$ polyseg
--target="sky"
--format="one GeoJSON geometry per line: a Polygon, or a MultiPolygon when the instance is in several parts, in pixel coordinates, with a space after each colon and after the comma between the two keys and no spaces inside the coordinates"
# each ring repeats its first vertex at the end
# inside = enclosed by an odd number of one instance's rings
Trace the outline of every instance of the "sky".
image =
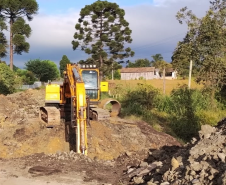
{"type": "MultiPolygon", "coordinates": [[[[129,22],[129,26],[132,31],[132,36],[133,42],[128,45],[135,52],[135,56],[128,59],[133,62],[137,59],[142,59],[146,58],[152,60],[152,55],[158,54],[162,54],[165,61],[170,62],[172,54],[178,42],[182,40],[186,33],[187,29],[186,24],[179,24],[175,16],[180,9],[186,6],[196,15],[200,17],[204,16],[209,7],[209,0],[109,0],[109,2],[116,2],[121,8],[125,10],[125,19],[129,22]]],[[[92,4],[95,0],[36,0],[39,5],[39,10],[37,15],[35,15],[32,21],[28,22],[32,30],[32,34],[27,40],[30,45],[29,53],[24,53],[21,55],[14,55],[14,65],[24,69],[26,61],[35,59],[48,60],[54,61],[58,66],[63,54],[67,56],[71,62],[75,63],[81,60],[86,60],[89,56],[82,51],[78,50],[73,51],[71,43],[75,30],[74,26],[78,21],[80,10],[86,5],[92,4]]],[[[9,63],[9,56],[1,59],[9,63]]],[[[9,33],[5,34],[9,37],[9,33]]]]}

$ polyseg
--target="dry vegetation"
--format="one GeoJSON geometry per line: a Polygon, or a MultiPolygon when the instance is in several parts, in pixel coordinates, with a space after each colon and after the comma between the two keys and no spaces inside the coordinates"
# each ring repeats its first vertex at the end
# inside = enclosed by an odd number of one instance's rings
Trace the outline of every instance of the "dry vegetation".
{"type": "MultiPolygon", "coordinates": [[[[163,92],[163,80],[159,79],[155,79],[153,80],[109,80],[110,88],[110,90],[114,92],[118,89],[132,89],[136,87],[138,83],[139,84],[150,84],[154,87],[160,90],[160,92],[163,92]]],[[[182,85],[186,85],[188,84],[188,80],[182,80],[179,79],[175,80],[167,80],[165,81],[166,85],[166,89],[165,93],[169,95],[172,90],[177,88],[182,85]]],[[[199,89],[203,87],[203,86],[198,84],[193,80],[191,83],[191,88],[195,88],[199,89]]]]}

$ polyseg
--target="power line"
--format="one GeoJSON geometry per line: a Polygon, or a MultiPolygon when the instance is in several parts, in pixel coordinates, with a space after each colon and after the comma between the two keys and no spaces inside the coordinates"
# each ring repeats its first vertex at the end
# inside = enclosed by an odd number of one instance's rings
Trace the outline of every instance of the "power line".
{"type": "Polygon", "coordinates": [[[131,49],[135,50],[136,48],[136,50],[139,49],[143,48],[144,47],[149,47],[147,48],[153,47],[157,45],[158,45],[168,42],[172,39],[177,37],[185,33],[180,33],[182,34],[178,34],[171,37],[166,38],[162,40],[158,41],[148,44],[141,46],[139,46],[131,49]]]}

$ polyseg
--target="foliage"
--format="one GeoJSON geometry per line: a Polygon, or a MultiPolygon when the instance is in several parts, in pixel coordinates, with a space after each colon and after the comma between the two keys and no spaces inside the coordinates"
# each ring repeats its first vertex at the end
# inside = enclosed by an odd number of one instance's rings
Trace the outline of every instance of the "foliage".
{"type": "Polygon", "coordinates": [[[67,64],[70,64],[71,63],[67,56],[65,55],[64,54],[59,64],[60,65],[59,69],[60,71],[60,75],[63,79],[63,73],[66,68],[67,64]]]}
{"type": "Polygon", "coordinates": [[[129,68],[144,67],[150,67],[150,61],[147,59],[137,59],[137,61],[136,59],[134,63],[133,63],[129,61],[127,67],[129,68]]]}
{"type": "Polygon", "coordinates": [[[3,18],[1,16],[0,18],[0,58],[2,58],[6,56],[7,54],[7,48],[8,44],[7,46],[7,41],[6,37],[3,32],[3,30],[6,30],[7,28],[7,27],[5,23],[3,18]]]}
{"type": "Polygon", "coordinates": [[[155,63],[159,61],[163,61],[163,58],[161,54],[157,54],[150,56],[154,59],[151,61],[151,66],[154,67],[155,67],[155,63]]]}
{"type": "Polygon", "coordinates": [[[121,74],[119,70],[115,70],[117,71],[114,71],[114,79],[116,80],[120,80],[121,78],[121,74]]]}
{"type": "MultiPolygon", "coordinates": [[[[117,70],[113,70],[113,79],[116,80],[120,80],[121,78],[121,74],[118,68],[117,70]]],[[[112,78],[112,73],[110,73],[107,75],[107,79],[111,80],[112,78]]]]}
{"type": "Polygon", "coordinates": [[[17,69],[16,72],[17,75],[20,76],[23,84],[30,85],[34,84],[35,81],[37,81],[37,79],[34,74],[33,72],[27,70],[17,69]]]}
{"type": "Polygon", "coordinates": [[[53,62],[49,60],[45,60],[35,59],[36,60],[31,60],[26,63],[25,64],[27,70],[32,72],[39,81],[47,82],[49,80],[54,80],[58,78],[59,78],[59,71],[56,64],[53,62]]]}
{"type": "Polygon", "coordinates": [[[111,66],[104,68],[104,76],[107,76],[108,79],[112,79],[112,70],[113,72],[113,79],[120,79],[121,77],[121,73],[120,75],[119,69],[123,68],[121,67],[123,66],[117,63],[119,62],[113,62],[111,66]]]}
{"type": "Polygon", "coordinates": [[[122,104],[122,116],[130,116],[132,115],[138,117],[147,122],[153,126],[170,134],[180,139],[185,142],[189,141],[192,137],[197,136],[198,132],[202,124],[208,124],[214,126],[220,120],[224,117],[226,111],[221,109],[223,108],[215,99],[215,106],[212,106],[212,100],[210,96],[211,92],[210,91],[193,89],[188,89],[187,85],[181,86],[173,90],[171,94],[167,96],[160,94],[158,90],[149,85],[145,84],[140,84],[135,88],[130,89],[124,86],[119,89],[120,92],[126,92],[125,94],[121,94],[122,96],[120,100],[122,104]]]}
{"type": "MultiPolygon", "coordinates": [[[[13,69],[13,52],[17,54],[22,54],[22,52],[28,52],[30,47],[29,43],[28,42],[24,39],[29,37],[31,33],[31,29],[29,25],[25,23],[24,17],[26,17],[30,22],[33,18],[32,15],[36,14],[38,10],[38,5],[36,1],[37,0],[19,0],[21,1],[15,0],[1,0],[0,3],[0,18],[4,19],[5,23],[6,22],[8,18],[10,26],[10,67],[12,71],[13,69]]],[[[0,26],[2,21],[1,22],[0,20],[0,26]]]]}
{"type": "MultiPolygon", "coordinates": [[[[207,124],[211,121],[204,123],[200,121],[203,120],[203,116],[206,111],[213,112],[213,107],[211,107],[211,99],[208,93],[198,90],[194,89],[190,89],[189,90],[187,86],[181,86],[179,89],[173,90],[170,97],[166,97],[159,102],[158,107],[157,107],[160,112],[165,112],[169,114],[170,115],[169,120],[170,118],[170,126],[175,134],[180,138],[184,140],[185,141],[189,141],[192,137],[196,136],[199,130],[200,130],[201,124],[207,124]]],[[[216,121],[215,124],[217,123],[216,121]]]]}
{"type": "Polygon", "coordinates": [[[131,114],[143,116],[148,116],[144,113],[148,113],[148,111],[155,107],[157,102],[158,102],[158,97],[160,94],[160,92],[152,86],[150,85],[144,84],[140,84],[134,89],[129,89],[123,97],[121,101],[122,102],[122,106],[123,108],[122,113],[125,115],[131,114]]]}
{"type": "MultiPolygon", "coordinates": [[[[92,60],[89,60],[90,64],[97,64],[101,71],[101,74],[104,69],[109,68],[116,59],[121,59],[129,57],[134,55],[134,52],[129,47],[125,49],[123,44],[132,42],[131,34],[132,32],[129,27],[129,23],[124,19],[125,11],[119,7],[116,3],[112,3],[107,1],[97,1],[90,5],[86,5],[80,12],[80,17],[77,24],[75,26],[76,31],[74,35],[74,39],[72,42],[73,48],[74,50],[80,47],[83,51],[91,56],[92,60]]],[[[103,74],[100,75],[103,76],[103,74]]]]}
{"type": "Polygon", "coordinates": [[[0,94],[4,94],[5,95],[15,92],[16,88],[16,86],[20,83],[20,79],[17,77],[16,76],[14,72],[10,70],[10,69],[6,64],[2,63],[0,63],[0,94]]]}
{"type": "Polygon", "coordinates": [[[189,65],[189,61],[192,59],[197,70],[197,82],[202,82],[208,88],[212,90],[212,98],[213,100],[215,91],[225,83],[226,61],[225,49],[226,47],[226,33],[225,26],[226,6],[226,2],[222,0],[216,0],[212,2],[211,1],[211,5],[205,16],[201,18],[197,18],[192,12],[192,11],[187,9],[187,7],[181,9],[177,14],[177,18],[180,23],[186,22],[188,26],[188,31],[183,41],[179,43],[175,50],[172,58],[173,60],[172,65],[178,68],[178,72],[182,69],[187,69],[189,65]]]}

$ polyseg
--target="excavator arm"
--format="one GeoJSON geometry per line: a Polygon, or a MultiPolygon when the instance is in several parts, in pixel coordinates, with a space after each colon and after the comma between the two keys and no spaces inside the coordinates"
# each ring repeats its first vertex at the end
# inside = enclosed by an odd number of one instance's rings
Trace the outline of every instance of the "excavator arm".
{"type": "Polygon", "coordinates": [[[68,125],[70,130],[74,129],[76,137],[75,139],[76,145],[75,149],[77,153],[82,153],[87,155],[87,126],[86,128],[88,117],[87,110],[89,110],[88,104],[88,99],[86,95],[85,85],[82,79],[81,72],[76,64],[67,64],[67,67],[64,73],[65,77],[62,85],[52,84],[48,84],[46,87],[46,106],[40,108],[40,117],[47,125],[47,127],[52,127],[60,124],[60,118],[66,119],[65,120],[65,127],[68,125]],[[70,120],[70,124],[66,124],[66,123],[66,122],[70,120]]]}

